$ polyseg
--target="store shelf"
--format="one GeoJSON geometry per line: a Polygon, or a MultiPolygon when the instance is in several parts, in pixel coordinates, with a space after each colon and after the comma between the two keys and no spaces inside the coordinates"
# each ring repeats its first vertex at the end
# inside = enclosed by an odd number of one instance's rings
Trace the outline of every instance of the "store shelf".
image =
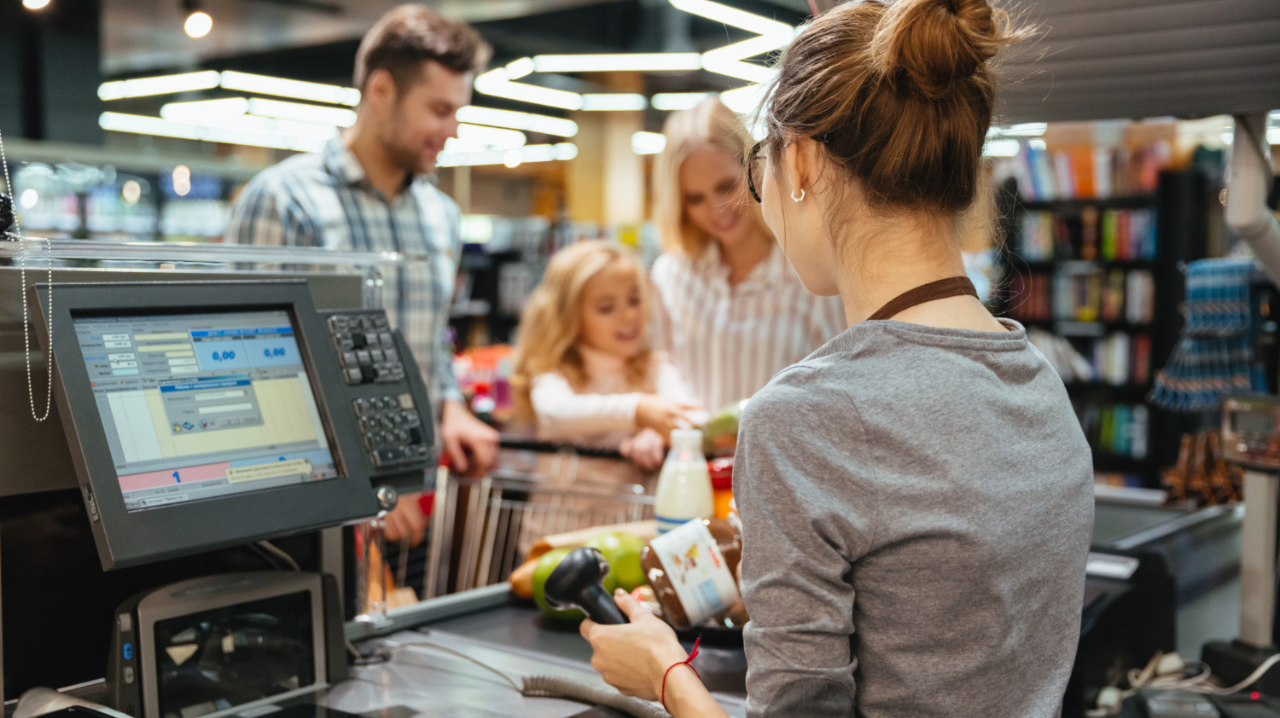
{"type": "Polygon", "coordinates": [[[1151,194],[1101,198],[1078,198],[1028,201],[1019,199],[1018,204],[1022,209],[1031,210],[1059,210],[1077,208],[1093,207],[1101,209],[1126,209],[1143,208],[1153,206],[1157,203],[1157,195],[1151,194]]]}

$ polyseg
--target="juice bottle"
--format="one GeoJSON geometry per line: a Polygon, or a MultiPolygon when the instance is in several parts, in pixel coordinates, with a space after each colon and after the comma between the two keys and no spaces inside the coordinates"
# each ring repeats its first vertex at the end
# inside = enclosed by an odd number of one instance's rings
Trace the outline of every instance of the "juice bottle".
{"type": "Polygon", "coordinates": [[[695,518],[712,518],[714,514],[712,489],[702,445],[702,432],[698,430],[672,430],[671,435],[671,447],[660,474],[655,495],[655,517],[659,534],[672,530],[695,518]]]}

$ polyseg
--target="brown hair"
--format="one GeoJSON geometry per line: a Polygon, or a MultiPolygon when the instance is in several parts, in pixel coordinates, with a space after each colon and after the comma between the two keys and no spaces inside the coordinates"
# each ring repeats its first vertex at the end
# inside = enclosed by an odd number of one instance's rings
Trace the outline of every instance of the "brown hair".
{"type": "Polygon", "coordinates": [[[403,94],[418,76],[424,61],[431,60],[456,73],[477,72],[488,62],[491,50],[476,31],[463,23],[447,20],[434,10],[422,4],[404,4],[389,10],[364,37],[357,52],[353,79],[355,87],[363,91],[368,78],[375,70],[385,69],[393,76],[398,91],[403,94]]]}
{"type": "MultiPolygon", "coordinates": [[[[647,280],[643,269],[634,254],[621,245],[601,240],[592,240],[571,245],[556,252],[548,263],[543,277],[526,304],[518,328],[518,342],[512,379],[517,417],[526,421],[535,419],[530,397],[534,378],[545,373],[560,372],[576,391],[582,391],[587,379],[578,345],[582,320],[584,291],[588,282],[602,271],[620,265],[635,273],[645,310],[643,316],[648,316],[647,280]]],[[[652,392],[650,369],[654,358],[646,334],[641,351],[626,363],[627,382],[635,391],[652,392]]]]}
{"type": "Polygon", "coordinates": [[[832,162],[858,180],[869,206],[956,216],[972,204],[978,187],[982,149],[992,116],[994,71],[988,65],[1002,45],[1026,36],[1030,31],[1013,31],[1007,14],[984,0],[865,0],[841,5],[815,19],[787,49],[763,117],[769,133],[766,146],[771,158],[792,138],[810,136],[821,139],[832,162]]]}
{"type": "MultiPolygon", "coordinates": [[[[682,252],[691,257],[699,257],[711,239],[689,221],[684,205],[684,196],[679,179],[681,169],[686,159],[697,150],[705,148],[716,149],[740,158],[749,151],[752,140],[738,116],[718,99],[712,97],[691,108],[671,113],[662,129],[667,142],[657,160],[652,183],[655,200],[654,213],[664,250],[682,252]]],[[[769,234],[758,204],[744,200],[745,214],[769,234]]]]}

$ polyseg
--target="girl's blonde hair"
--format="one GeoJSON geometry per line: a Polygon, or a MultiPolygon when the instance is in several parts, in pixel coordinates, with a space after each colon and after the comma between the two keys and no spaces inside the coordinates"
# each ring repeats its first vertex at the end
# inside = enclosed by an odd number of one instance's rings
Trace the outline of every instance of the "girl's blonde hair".
{"type": "MultiPolygon", "coordinates": [[[[634,272],[641,292],[643,317],[648,317],[647,283],[643,269],[632,253],[619,245],[604,241],[585,241],[566,247],[553,255],[541,281],[526,304],[519,325],[514,372],[511,380],[518,417],[533,421],[534,415],[530,398],[533,379],[543,373],[560,372],[577,391],[581,391],[586,381],[582,358],[577,348],[580,337],[584,290],[588,282],[605,269],[620,265],[634,272]]],[[[650,377],[651,348],[646,327],[643,331],[642,350],[627,362],[627,382],[634,390],[651,392],[650,377]]]]}
{"type": "MultiPolygon", "coordinates": [[[[664,248],[669,251],[680,251],[691,257],[698,257],[711,239],[689,221],[684,209],[683,195],[679,179],[681,167],[686,159],[697,150],[705,148],[719,149],[741,159],[751,149],[752,139],[735,113],[717,99],[710,98],[690,109],[671,113],[664,126],[666,146],[658,158],[653,178],[654,213],[664,248]]],[[[758,205],[747,197],[744,178],[740,185],[747,215],[769,234],[758,205]]]]}

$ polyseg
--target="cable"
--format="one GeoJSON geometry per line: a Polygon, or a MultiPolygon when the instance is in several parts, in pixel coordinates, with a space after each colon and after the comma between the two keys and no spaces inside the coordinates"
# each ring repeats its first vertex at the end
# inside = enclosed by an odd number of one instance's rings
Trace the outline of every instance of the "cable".
{"type": "Polygon", "coordinates": [[[279,558],[285,562],[293,571],[300,571],[299,564],[290,555],[279,548],[269,541],[264,540],[256,542],[256,544],[274,556],[279,558]]]}
{"type": "Polygon", "coordinates": [[[26,287],[26,241],[16,216],[17,206],[17,198],[14,194],[14,186],[10,177],[2,136],[0,134],[0,167],[2,167],[6,186],[11,196],[14,212],[13,232],[0,228],[10,238],[19,243],[20,253],[20,270],[22,305],[24,348],[28,394],[32,418],[39,423],[47,420],[51,414],[52,400],[53,368],[54,364],[52,347],[53,327],[53,261],[51,240],[44,238],[46,250],[48,296],[48,316],[46,320],[49,339],[49,350],[45,355],[47,370],[46,410],[42,416],[37,415],[32,376],[28,302],[26,287]]]}
{"type": "Polygon", "coordinates": [[[522,688],[509,675],[460,651],[431,642],[413,642],[396,645],[390,652],[393,654],[405,649],[421,648],[427,647],[442,651],[464,659],[500,677],[517,692],[522,692],[522,688]]]}
{"type": "MultiPolygon", "coordinates": [[[[611,687],[602,687],[565,677],[545,675],[525,676],[521,684],[504,672],[455,649],[431,641],[416,641],[394,645],[388,653],[392,655],[403,650],[430,648],[450,654],[463,659],[502,678],[510,687],[526,697],[562,698],[590,704],[604,705],[638,718],[669,718],[669,713],[651,702],[626,696],[611,687]]],[[[348,650],[358,654],[354,646],[348,641],[348,650]]]]}

